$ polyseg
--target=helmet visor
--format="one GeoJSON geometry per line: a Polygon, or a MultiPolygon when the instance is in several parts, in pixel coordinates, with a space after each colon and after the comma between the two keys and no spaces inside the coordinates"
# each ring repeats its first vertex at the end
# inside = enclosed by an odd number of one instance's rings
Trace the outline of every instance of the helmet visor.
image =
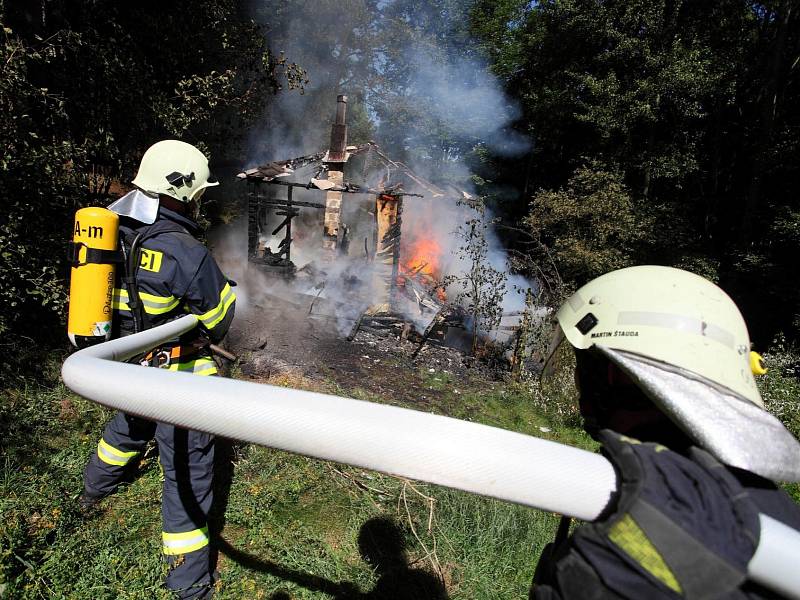
{"type": "Polygon", "coordinates": [[[728,389],[713,383],[691,372],[628,352],[597,345],[596,349],[625,372],[672,421],[677,425],[698,445],[711,453],[724,464],[747,470],[774,481],[800,481],[800,444],[775,416],[728,389]]]}

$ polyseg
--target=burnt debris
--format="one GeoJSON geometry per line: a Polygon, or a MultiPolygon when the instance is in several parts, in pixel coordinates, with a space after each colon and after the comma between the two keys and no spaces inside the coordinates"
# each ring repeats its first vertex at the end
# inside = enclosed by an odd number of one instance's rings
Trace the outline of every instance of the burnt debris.
{"type": "MultiPolygon", "coordinates": [[[[457,340],[465,328],[466,313],[462,310],[449,305],[435,269],[426,260],[400,256],[404,251],[413,252],[412,246],[403,246],[403,222],[404,198],[408,196],[444,200],[471,199],[468,193],[457,190],[445,191],[417,175],[404,163],[394,160],[373,142],[355,146],[347,144],[347,96],[338,96],[328,150],[289,159],[272,161],[239,173],[238,178],[248,185],[248,263],[268,274],[287,279],[303,278],[308,283],[295,289],[309,297],[308,319],[322,318],[318,307],[332,309],[342,335],[352,342],[360,332],[393,336],[416,343],[415,358],[428,343],[446,344],[448,339],[457,340]],[[342,211],[346,195],[370,195],[374,200],[369,209],[342,211]],[[353,235],[364,235],[363,214],[371,215],[370,234],[353,244],[353,235]],[[298,268],[292,259],[301,252],[305,259],[311,254],[317,258],[298,268]],[[374,176],[372,186],[350,181],[347,176],[367,180],[368,171],[374,176]],[[360,215],[358,223],[343,223],[345,215],[360,215]],[[313,235],[307,231],[321,221],[323,230],[313,235]],[[298,228],[295,222],[299,217],[303,226],[298,228]],[[356,252],[350,255],[351,244],[356,252]]],[[[527,340],[514,326],[502,325],[513,346],[512,364],[518,366],[527,340]]]]}

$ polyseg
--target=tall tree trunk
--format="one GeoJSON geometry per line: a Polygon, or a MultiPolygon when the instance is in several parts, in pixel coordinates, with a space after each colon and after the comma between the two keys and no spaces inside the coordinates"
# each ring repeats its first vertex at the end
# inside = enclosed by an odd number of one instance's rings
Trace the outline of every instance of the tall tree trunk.
{"type": "Polygon", "coordinates": [[[752,173],[741,224],[744,242],[748,242],[752,240],[754,220],[761,202],[763,172],[767,164],[767,156],[774,129],[778,103],[789,24],[794,6],[792,0],[783,0],[776,10],[777,29],[771,55],[767,81],[762,88],[760,100],[760,116],[758,130],[755,138],[752,165],[752,173]]]}

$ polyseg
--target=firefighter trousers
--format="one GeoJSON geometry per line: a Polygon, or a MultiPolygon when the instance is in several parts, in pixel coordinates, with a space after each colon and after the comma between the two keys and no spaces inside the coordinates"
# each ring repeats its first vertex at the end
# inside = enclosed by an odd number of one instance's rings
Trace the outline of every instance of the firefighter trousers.
{"type": "Polygon", "coordinates": [[[180,598],[203,598],[212,592],[213,578],[210,556],[208,525],[207,521],[213,498],[214,437],[205,433],[178,428],[168,424],[155,422],[118,412],[107,425],[96,451],[85,468],[84,477],[85,493],[98,498],[113,493],[126,475],[127,468],[138,459],[149,441],[155,437],[159,450],[159,460],[163,473],[162,504],[162,531],[163,551],[169,568],[165,583],[167,588],[177,593],[180,598]]]}

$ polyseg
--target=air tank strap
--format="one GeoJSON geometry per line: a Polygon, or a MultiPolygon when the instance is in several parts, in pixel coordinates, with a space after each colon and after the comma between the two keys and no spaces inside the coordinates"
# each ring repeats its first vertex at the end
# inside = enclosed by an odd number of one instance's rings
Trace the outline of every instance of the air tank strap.
{"type": "Polygon", "coordinates": [[[67,260],[70,265],[75,267],[87,264],[116,264],[125,262],[123,254],[120,250],[106,250],[88,247],[84,242],[68,242],[67,249],[67,260]],[[83,260],[80,260],[80,252],[82,248],[85,250],[85,256],[83,260]]]}
{"type": "Polygon", "coordinates": [[[140,249],[143,238],[148,234],[140,232],[138,233],[123,234],[123,244],[128,245],[128,253],[122,280],[129,296],[128,303],[134,324],[134,332],[137,333],[150,328],[151,324],[147,316],[139,294],[137,278],[138,269],[140,265],[141,257],[140,249]]]}

